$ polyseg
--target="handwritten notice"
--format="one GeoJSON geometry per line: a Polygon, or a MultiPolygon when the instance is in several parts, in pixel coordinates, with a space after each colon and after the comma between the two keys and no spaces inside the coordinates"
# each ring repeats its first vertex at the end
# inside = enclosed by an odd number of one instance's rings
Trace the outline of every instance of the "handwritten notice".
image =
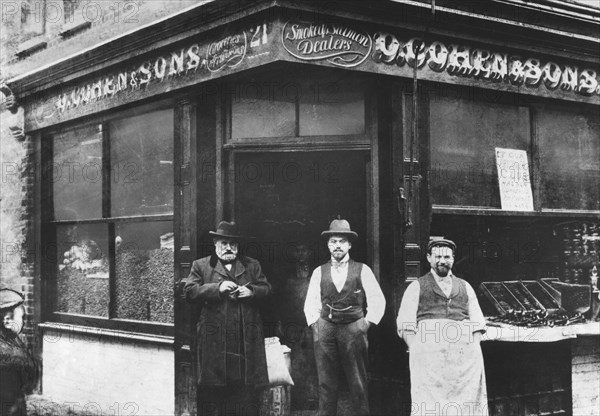
{"type": "Polygon", "coordinates": [[[525,211],[533,211],[533,200],[529,170],[527,152],[524,150],[495,148],[496,160],[501,201],[502,210],[525,211]]]}

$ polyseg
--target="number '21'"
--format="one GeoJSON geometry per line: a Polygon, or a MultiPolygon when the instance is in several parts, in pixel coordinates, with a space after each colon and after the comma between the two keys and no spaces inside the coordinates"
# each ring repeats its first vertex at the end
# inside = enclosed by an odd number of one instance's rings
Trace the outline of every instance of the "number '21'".
{"type": "Polygon", "coordinates": [[[266,44],[268,40],[267,33],[267,25],[268,24],[264,23],[262,25],[258,25],[254,30],[254,34],[252,36],[250,43],[250,47],[256,47],[260,45],[261,44],[266,44]]]}

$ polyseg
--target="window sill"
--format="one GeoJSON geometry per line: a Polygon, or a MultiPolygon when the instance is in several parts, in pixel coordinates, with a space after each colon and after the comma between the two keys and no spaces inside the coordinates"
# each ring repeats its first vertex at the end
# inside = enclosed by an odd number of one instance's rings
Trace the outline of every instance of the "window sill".
{"type": "Polygon", "coordinates": [[[101,338],[118,340],[120,342],[128,341],[135,342],[143,342],[153,344],[170,345],[170,346],[174,345],[174,336],[166,336],[145,334],[136,332],[115,330],[111,329],[84,326],[80,325],[47,322],[38,324],[38,327],[44,331],[52,330],[63,333],[78,334],[101,338]]]}
{"type": "Polygon", "coordinates": [[[463,215],[499,216],[543,217],[575,217],[579,218],[583,217],[596,218],[600,215],[600,211],[572,210],[558,210],[542,209],[542,211],[510,211],[497,208],[462,206],[454,206],[432,205],[432,214],[463,215]]]}
{"type": "Polygon", "coordinates": [[[44,324],[66,325],[68,327],[76,327],[91,328],[97,333],[106,331],[110,331],[140,334],[144,336],[173,338],[174,334],[174,324],[170,323],[166,323],[113,318],[85,315],[63,312],[54,312],[49,317],[50,321],[45,322],[44,324]]]}

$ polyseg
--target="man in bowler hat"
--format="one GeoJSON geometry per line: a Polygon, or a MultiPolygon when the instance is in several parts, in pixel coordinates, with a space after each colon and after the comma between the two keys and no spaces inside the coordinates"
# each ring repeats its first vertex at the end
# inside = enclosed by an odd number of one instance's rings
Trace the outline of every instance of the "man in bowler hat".
{"type": "Polygon", "coordinates": [[[198,377],[198,414],[207,415],[249,415],[258,414],[259,405],[256,387],[267,384],[268,380],[262,323],[258,303],[271,294],[271,286],[263,273],[258,261],[249,257],[239,255],[239,244],[242,238],[235,223],[222,221],[215,231],[210,231],[215,247],[215,254],[193,262],[189,276],[184,281],[184,291],[187,301],[200,306],[197,329],[196,350],[198,377]]]}
{"type": "Polygon", "coordinates": [[[352,401],[352,411],[357,415],[369,415],[367,370],[368,360],[368,344],[367,331],[371,324],[378,324],[384,313],[386,301],[372,270],[365,264],[352,260],[349,254],[353,242],[358,236],[350,227],[348,221],[341,219],[331,221],[329,229],[320,233],[326,242],[331,255],[330,261],[316,268],[312,274],[304,307],[304,311],[308,325],[312,326],[319,385],[319,416],[336,415],[339,392],[338,374],[342,370],[350,390],[352,401]]]}

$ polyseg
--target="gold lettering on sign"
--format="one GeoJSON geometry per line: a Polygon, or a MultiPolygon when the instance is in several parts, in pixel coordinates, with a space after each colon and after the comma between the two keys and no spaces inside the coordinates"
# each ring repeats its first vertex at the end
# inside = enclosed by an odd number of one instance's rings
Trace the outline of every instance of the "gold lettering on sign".
{"type": "Polygon", "coordinates": [[[447,47],[443,43],[439,42],[432,42],[428,50],[428,54],[427,58],[429,67],[433,70],[437,72],[443,71],[446,65],[448,57],[449,52],[447,47]]]}
{"type": "Polygon", "coordinates": [[[599,83],[597,79],[597,72],[589,69],[585,69],[581,71],[580,77],[579,88],[579,92],[585,95],[591,95],[595,93],[599,87],[599,83]]]}
{"type": "MultiPolygon", "coordinates": [[[[407,63],[412,67],[416,59],[419,68],[425,67],[435,72],[446,72],[453,76],[469,77],[501,83],[509,83],[516,86],[524,85],[533,88],[542,86],[551,91],[560,87],[563,91],[576,93],[587,96],[600,94],[600,85],[599,72],[588,68],[580,70],[572,65],[561,65],[551,61],[545,62],[535,57],[522,58],[504,53],[471,47],[454,43],[446,44],[440,41],[433,41],[422,50],[418,57],[414,56],[413,44],[419,44],[421,40],[414,38],[404,43],[392,34],[384,32],[376,32],[373,38],[374,46],[371,56],[374,62],[401,66],[407,63]]],[[[300,32],[297,36],[315,36],[324,31],[318,27],[300,32]]]]}
{"type": "Polygon", "coordinates": [[[543,76],[545,87],[551,90],[555,89],[559,86],[562,76],[562,71],[559,65],[555,63],[550,61],[544,65],[543,70],[543,76]]]}

